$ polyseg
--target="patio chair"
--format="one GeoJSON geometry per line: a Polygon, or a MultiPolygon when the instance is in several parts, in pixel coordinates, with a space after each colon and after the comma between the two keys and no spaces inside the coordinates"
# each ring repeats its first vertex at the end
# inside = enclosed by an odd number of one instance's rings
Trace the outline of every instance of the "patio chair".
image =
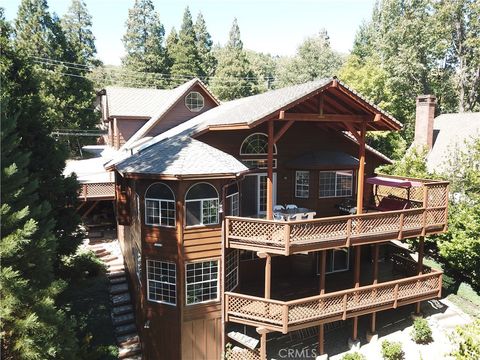
{"type": "Polygon", "coordinates": [[[308,213],[304,213],[304,215],[303,219],[311,220],[315,218],[314,217],[316,214],[316,212],[306,212],[308,213]]]}
{"type": "Polygon", "coordinates": [[[273,210],[274,211],[280,211],[285,210],[285,207],[282,205],[274,205],[273,210]]]}
{"type": "Polygon", "coordinates": [[[298,208],[297,205],[293,204],[287,204],[286,207],[287,210],[296,209],[298,208]]]}
{"type": "Polygon", "coordinates": [[[298,214],[289,215],[288,217],[288,221],[293,221],[302,220],[304,215],[303,213],[296,213],[298,214]]]}
{"type": "Polygon", "coordinates": [[[273,217],[274,220],[281,221],[285,221],[285,220],[284,216],[280,213],[276,212],[274,212],[273,217]]]}

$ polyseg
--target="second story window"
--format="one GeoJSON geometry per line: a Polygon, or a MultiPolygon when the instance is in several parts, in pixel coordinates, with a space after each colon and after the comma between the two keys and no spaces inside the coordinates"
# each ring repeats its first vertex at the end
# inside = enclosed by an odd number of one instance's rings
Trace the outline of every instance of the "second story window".
{"type": "Polygon", "coordinates": [[[185,198],[186,216],[186,226],[195,226],[217,224],[219,223],[219,200],[217,191],[213,186],[207,183],[197,183],[190,188],[187,193],[185,198]]]}
{"type": "Polygon", "coordinates": [[[147,190],[145,194],[145,220],[147,225],[152,225],[172,227],[175,226],[175,199],[172,190],[166,185],[162,183],[153,183],[147,190]]]}
{"type": "Polygon", "coordinates": [[[202,110],[204,106],[204,97],[198,92],[190,92],[185,98],[185,106],[192,112],[198,112],[202,110]]]}
{"type": "Polygon", "coordinates": [[[308,198],[309,196],[309,178],[310,172],[308,171],[296,171],[295,193],[296,198],[308,198]]]}
{"type": "Polygon", "coordinates": [[[231,216],[239,216],[239,192],[237,184],[234,184],[229,187],[227,191],[226,197],[227,205],[227,211],[226,213],[231,216]]]}
{"type": "Polygon", "coordinates": [[[319,175],[319,198],[334,197],[347,197],[352,195],[353,175],[353,170],[343,170],[341,171],[321,171],[319,175]]]}

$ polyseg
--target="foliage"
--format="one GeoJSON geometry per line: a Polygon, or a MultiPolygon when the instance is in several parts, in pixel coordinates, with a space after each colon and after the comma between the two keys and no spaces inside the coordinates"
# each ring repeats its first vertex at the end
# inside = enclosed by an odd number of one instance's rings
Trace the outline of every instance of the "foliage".
{"type": "Polygon", "coordinates": [[[213,42],[209,33],[207,29],[206,23],[202,13],[199,13],[196,20],[194,27],[196,44],[198,53],[200,58],[201,75],[207,76],[207,81],[209,76],[212,76],[215,70],[216,64],[216,60],[212,52],[212,48],[213,42]]]}
{"type": "Polygon", "coordinates": [[[411,333],[412,340],[417,343],[420,344],[426,344],[432,341],[432,331],[429,325],[427,320],[422,318],[419,318],[415,319],[411,333]]]}
{"type": "Polygon", "coordinates": [[[358,352],[352,352],[344,355],[341,359],[344,360],[366,360],[366,357],[362,354],[358,352]]]}
{"type": "Polygon", "coordinates": [[[433,174],[429,173],[426,164],[426,158],[428,154],[428,149],[415,146],[414,147],[410,147],[402,158],[396,161],[391,165],[387,165],[381,168],[381,172],[384,172],[391,175],[395,175],[408,177],[419,178],[430,178],[430,179],[435,177],[433,174]]]}
{"type": "Polygon", "coordinates": [[[178,36],[178,41],[172,49],[168,49],[169,55],[173,61],[171,68],[172,84],[174,85],[178,85],[185,82],[189,79],[194,77],[203,76],[202,60],[197,47],[196,35],[190,11],[188,7],[185,10],[183,17],[183,21],[178,36]]]}
{"type": "Polygon", "coordinates": [[[73,279],[81,279],[89,277],[94,277],[99,275],[105,270],[105,266],[101,260],[91,251],[83,251],[79,250],[73,255],[67,256],[63,258],[62,265],[62,269],[66,277],[73,279]]]}
{"type": "Polygon", "coordinates": [[[257,92],[256,87],[256,78],[253,73],[246,55],[240,35],[240,30],[236,19],[234,19],[229,35],[229,39],[226,46],[216,51],[216,55],[218,63],[214,78],[211,82],[211,89],[214,94],[222,100],[231,100],[255,94],[257,92]]]}
{"type": "Polygon", "coordinates": [[[476,320],[475,322],[462,326],[457,327],[453,334],[451,339],[455,345],[456,349],[451,354],[456,360],[461,360],[480,359],[480,320],[476,320]]]}
{"type": "Polygon", "coordinates": [[[333,50],[330,45],[329,37],[326,30],[322,30],[316,35],[308,38],[298,47],[296,56],[289,58],[284,58],[279,61],[277,72],[278,87],[282,87],[302,83],[316,79],[324,78],[334,76],[339,70],[343,62],[343,56],[333,50]]]}
{"type": "MultiPolygon", "coordinates": [[[[150,73],[158,73],[168,77],[168,63],[166,55],[166,51],[163,45],[165,31],[163,26],[151,0],[136,0],[134,4],[133,8],[129,9],[129,13],[126,25],[126,32],[123,38],[126,55],[122,60],[123,65],[125,70],[135,74],[134,79],[136,85],[139,82],[146,82],[152,85],[161,87],[165,86],[167,82],[166,78],[160,77],[150,73]]],[[[124,81],[124,85],[129,86],[134,85],[130,82],[131,76],[124,81]]]]}
{"type": "Polygon", "coordinates": [[[388,360],[403,360],[405,356],[405,354],[403,350],[400,342],[391,342],[387,340],[384,340],[381,345],[381,351],[383,359],[388,360]]]}
{"type": "Polygon", "coordinates": [[[274,81],[276,73],[276,58],[271,55],[257,52],[249,50],[246,50],[247,59],[250,64],[251,69],[256,79],[256,83],[254,93],[261,93],[272,89],[275,85],[274,81]]]}

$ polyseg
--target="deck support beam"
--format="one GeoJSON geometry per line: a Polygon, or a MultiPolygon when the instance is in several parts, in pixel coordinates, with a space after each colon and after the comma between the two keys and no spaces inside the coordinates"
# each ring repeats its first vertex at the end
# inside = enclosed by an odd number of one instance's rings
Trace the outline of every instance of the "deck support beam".
{"type": "Polygon", "coordinates": [[[266,214],[268,220],[273,220],[273,162],[274,140],[274,126],[273,119],[268,120],[268,144],[267,167],[267,195],[266,214]]]}
{"type": "MultiPolygon", "coordinates": [[[[373,261],[373,279],[372,284],[375,285],[378,283],[378,270],[379,250],[379,244],[375,244],[372,249],[373,255],[372,257],[373,261]]],[[[373,334],[376,332],[376,312],[373,312],[371,316],[370,333],[373,334]]]]}
{"type": "MultiPolygon", "coordinates": [[[[421,275],[423,272],[423,268],[424,248],[424,236],[422,236],[418,239],[420,239],[418,247],[418,254],[417,271],[417,275],[421,275]]],[[[421,311],[421,302],[417,302],[415,308],[415,313],[420,315],[421,311]]]]}
{"type": "MultiPolygon", "coordinates": [[[[319,294],[322,295],[325,293],[325,283],[326,261],[326,250],[324,250],[319,253],[320,259],[320,266],[319,287],[319,294]]],[[[319,325],[319,354],[322,355],[324,354],[324,325],[323,323],[319,325]]]]}
{"type": "MultiPolygon", "coordinates": [[[[354,279],[354,287],[357,288],[360,286],[360,276],[361,254],[361,245],[359,245],[355,247],[355,258],[354,279]]],[[[354,316],[353,321],[352,340],[355,341],[358,339],[358,316],[354,316]]]]}
{"type": "Polygon", "coordinates": [[[363,210],[363,201],[364,189],[365,167],[365,144],[366,128],[366,124],[367,123],[363,122],[360,134],[359,149],[359,164],[357,184],[357,215],[362,214],[363,210]]]}
{"type": "Polygon", "coordinates": [[[257,333],[261,335],[260,340],[260,359],[263,360],[267,360],[267,348],[266,350],[267,342],[267,334],[269,331],[268,329],[261,327],[257,328],[256,329],[257,333]]]}

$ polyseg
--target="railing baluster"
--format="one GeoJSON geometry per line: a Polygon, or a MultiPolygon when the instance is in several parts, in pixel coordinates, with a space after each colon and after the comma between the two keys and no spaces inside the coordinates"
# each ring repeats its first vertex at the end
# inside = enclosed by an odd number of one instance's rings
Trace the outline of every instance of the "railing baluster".
{"type": "Polygon", "coordinates": [[[397,284],[399,283],[395,284],[394,293],[394,301],[393,308],[395,309],[397,308],[398,300],[398,296],[399,284],[397,284]]]}
{"type": "Polygon", "coordinates": [[[347,300],[348,294],[346,294],[348,293],[344,294],[343,301],[343,311],[342,320],[346,320],[347,308],[347,300]]]}
{"type": "Polygon", "coordinates": [[[284,225],[285,229],[285,254],[286,256],[290,255],[290,245],[291,227],[288,223],[284,225]]]}

